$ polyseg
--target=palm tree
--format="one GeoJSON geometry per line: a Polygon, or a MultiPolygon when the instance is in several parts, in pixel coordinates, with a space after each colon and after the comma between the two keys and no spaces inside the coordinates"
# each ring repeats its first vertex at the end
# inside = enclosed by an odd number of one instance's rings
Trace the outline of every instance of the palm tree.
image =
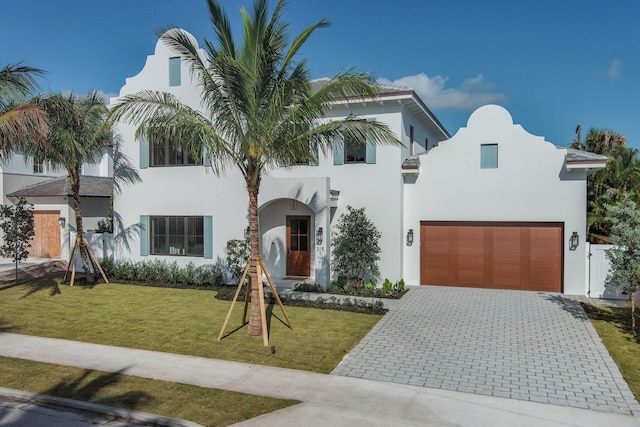
{"type": "Polygon", "coordinates": [[[624,135],[614,131],[606,129],[602,129],[590,128],[584,143],[584,150],[603,155],[610,155],[615,154],[617,147],[622,147],[626,146],[626,139],[624,135]]]}
{"type": "Polygon", "coordinates": [[[95,278],[95,267],[91,260],[87,243],[84,237],[80,197],[81,169],[83,162],[95,162],[100,158],[111,143],[112,137],[109,126],[106,120],[108,111],[103,98],[96,92],[90,92],[86,96],[78,97],[72,94],[65,96],[57,94],[41,98],[38,102],[47,114],[49,122],[49,130],[44,144],[36,145],[26,145],[23,149],[25,155],[29,158],[48,163],[54,167],[62,167],[67,171],[71,189],[76,224],[77,240],[71,255],[70,264],[74,259],[75,250],[79,251],[87,279],[92,282],[95,278]]]}
{"type": "Polygon", "coordinates": [[[37,88],[35,77],[43,75],[43,71],[36,68],[21,65],[21,63],[6,65],[0,72],[0,161],[4,161],[27,140],[35,141],[40,140],[42,136],[47,130],[46,114],[35,104],[28,101],[29,96],[33,95],[37,88]]]}
{"type": "Polygon", "coordinates": [[[611,225],[606,206],[615,204],[625,196],[640,204],[640,165],[639,150],[623,145],[619,145],[611,149],[608,163],[606,168],[589,177],[587,194],[588,204],[587,220],[590,233],[603,236],[610,236],[611,225]]]}
{"type": "Polygon", "coordinates": [[[279,0],[269,17],[267,0],[256,0],[250,13],[242,9],[244,43],[238,45],[232,34],[228,17],[216,0],[208,0],[208,7],[216,38],[215,44],[205,40],[206,58],[201,55],[192,37],[181,29],[171,27],[160,35],[161,40],[188,63],[202,93],[202,110],[197,110],[183,104],[172,94],[146,91],[123,97],[112,112],[114,120],[122,120],[138,125],[136,135],[146,137],[149,141],[170,139],[200,158],[207,152],[215,173],[219,174],[232,164],[238,168],[244,178],[248,195],[250,255],[249,272],[251,287],[251,307],[248,335],[259,336],[263,333],[258,287],[262,287],[261,261],[258,226],[258,197],[262,176],[272,169],[317,159],[319,148],[325,154],[337,136],[363,137],[375,143],[399,143],[387,126],[376,122],[370,122],[351,116],[341,121],[321,122],[330,103],[338,98],[375,98],[378,92],[371,75],[347,71],[340,73],[315,92],[311,92],[310,77],[306,60],[295,61],[296,54],[315,30],[330,25],[324,19],[306,28],[289,45],[288,24],[281,21],[285,0],[279,0]]]}

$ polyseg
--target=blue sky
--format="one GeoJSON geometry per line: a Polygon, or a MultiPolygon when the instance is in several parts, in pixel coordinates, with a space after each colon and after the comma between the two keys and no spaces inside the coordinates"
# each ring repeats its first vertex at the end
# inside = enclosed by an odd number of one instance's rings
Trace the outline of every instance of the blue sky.
{"type": "MultiPolygon", "coordinates": [[[[640,149],[640,2],[633,0],[555,0],[430,1],[424,0],[290,0],[285,16],[293,34],[322,18],[328,18],[332,25],[315,33],[301,53],[308,60],[313,77],[331,76],[348,67],[369,72],[382,81],[413,87],[452,134],[465,125],[470,113],[481,104],[494,103],[504,106],[525,129],[561,146],[570,144],[575,137],[576,123],[581,122],[585,132],[590,127],[613,129],[626,135],[629,144],[640,149]]],[[[23,60],[25,64],[47,70],[47,75],[40,81],[43,91],[84,93],[92,89],[116,95],[127,78],[138,73],[157,42],[156,30],[168,26],[179,26],[191,32],[200,41],[214,38],[204,0],[111,0],[99,2],[88,0],[40,0],[18,1],[0,0],[3,16],[4,43],[0,51],[0,67],[23,60]]],[[[252,0],[221,0],[234,26],[238,28],[240,6],[251,7],[252,0]]]]}

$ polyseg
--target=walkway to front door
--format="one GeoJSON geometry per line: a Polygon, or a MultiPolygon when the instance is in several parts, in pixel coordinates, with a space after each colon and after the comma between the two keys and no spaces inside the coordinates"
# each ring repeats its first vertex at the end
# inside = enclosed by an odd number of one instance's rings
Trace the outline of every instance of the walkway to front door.
{"type": "Polygon", "coordinates": [[[640,414],[640,407],[578,302],[557,293],[424,286],[413,288],[401,299],[399,305],[388,313],[332,373],[340,375],[458,391],[612,412],[640,414]]]}

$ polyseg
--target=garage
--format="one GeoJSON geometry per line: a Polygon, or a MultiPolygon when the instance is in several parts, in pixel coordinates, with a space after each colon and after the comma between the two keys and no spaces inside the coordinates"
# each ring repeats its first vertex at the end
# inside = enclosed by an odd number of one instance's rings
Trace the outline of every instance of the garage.
{"type": "Polygon", "coordinates": [[[563,224],[555,222],[465,222],[443,221],[421,221],[420,238],[420,283],[426,285],[432,285],[542,291],[549,292],[562,292],[563,262],[563,224]]]}
{"type": "Polygon", "coordinates": [[[60,211],[34,211],[34,228],[35,234],[31,242],[31,246],[29,250],[29,258],[56,258],[60,257],[61,248],[60,247],[60,226],[58,222],[60,215],[60,211]]]}

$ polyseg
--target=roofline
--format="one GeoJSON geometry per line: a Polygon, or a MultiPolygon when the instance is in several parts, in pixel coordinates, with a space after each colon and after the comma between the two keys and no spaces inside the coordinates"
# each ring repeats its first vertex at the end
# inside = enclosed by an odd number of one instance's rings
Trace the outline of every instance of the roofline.
{"type": "Polygon", "coordinates": [[[445,137],[445,139],[450,139],[451,135],[437,118],[426,105],[423,100],[419,97],[415,91],[411,89],[405,90],[404,89],[393,92],[389,92],[379,93],[376,98],[366,98],[355,96],[352,97],[336,98],[329,103],[332,104],[339,104],[355,102],[374,102],[378,99],[396,97],[409,99],[413,101],[419,106],[445,137]]]}

